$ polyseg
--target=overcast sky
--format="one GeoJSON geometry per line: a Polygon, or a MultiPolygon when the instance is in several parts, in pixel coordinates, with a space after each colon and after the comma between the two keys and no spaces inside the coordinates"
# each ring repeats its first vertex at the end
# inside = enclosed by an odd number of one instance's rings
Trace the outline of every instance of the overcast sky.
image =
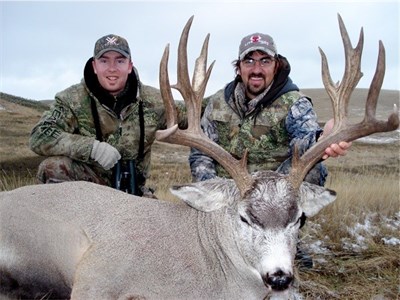
{"type": "Polygon", "coordinates": [[[301,88],[323,88],[320,67],[321,61],[318,47],[322,47],[328,58],[333,82],[341,80],[344,69],[344,53],[338,25],[337,13],[341,14],[348,31],[354,47],[357,43],[360,29],[364,28],[364,48],[362,65],[363,77],[357,87],[368,88],[374,74],[378,52],[378,41],[382,40],[386,49],[386,73],[382,89],[400,90],[399,69],[399,14],[400,8],[399,1],[250,1],[213,1],[101,1],[48,1],[44,2],[28,1],[0,1],[0,8],[0,91],[34,100],[53,99],[56,93],[81,80],[84,65],[93,52],[93,48],[97,39],[109,33],[121,35],[128,40],[135,65],[143,83],[158,87],[158,76],[159,62],[165,47],[169,42],[171,50],[169,67],[171,82],[175,82],[176,49],[182,29],[191,16],[195,15],[189,38],[188,52],[191,67],[198,55],[205,36],[210,32],[209,62],[216,61],[207,89],[206,96],[215,92],[235,77],[231,63],[238,55],[238,47],[242,36],[259,31],[269,34],[274,38],[280,54],[287,57],[292,67],[291,78],[301,88]]]}

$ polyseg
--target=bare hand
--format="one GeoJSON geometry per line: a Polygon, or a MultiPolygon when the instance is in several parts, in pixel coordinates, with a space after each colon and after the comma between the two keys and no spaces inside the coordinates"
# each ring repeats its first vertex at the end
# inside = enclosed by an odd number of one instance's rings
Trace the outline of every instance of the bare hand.
{"type": "Polygon", "coordinates": [[[330,157],[332,157],[343,156],[347,154],[347,150],[351,147],[352,142],[347,142],[341,141],[343,142],[339,142],[339,144],[333,144],[329,146],[329,147],[325,149],[325,153],[322,158],[324,160],[330,157]]]}
{"type": "MultiPolygon", "coordinates": [[[[334,157],[343,156],[347,154],[347,150],[350,148],[352,143],[350,142],[349,142],[342,141],[337,144],[332,144],[328,147],[325,149],[325,153],[322,158],[324,160],[330,157],[334,157]]],[[[324,136],[328,136],[332,130],[334,123],[334,119],[329,119],[331,120],[327,121],[324,127],[323,136],[321,134],[321,138],[324,136]]]]}

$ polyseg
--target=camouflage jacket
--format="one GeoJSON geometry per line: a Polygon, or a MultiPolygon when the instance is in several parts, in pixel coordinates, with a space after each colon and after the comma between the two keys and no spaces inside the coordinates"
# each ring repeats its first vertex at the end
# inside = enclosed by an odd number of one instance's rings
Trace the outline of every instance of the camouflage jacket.
{"type": "MultiPolygon", "coordinates": [[[[234,106],[234,99],[237,95],[237,89],[233,92],[227,92],[231,84],[211,96],[202,118],[201,124],[206,134],[234,156],[238,158],[242,157],[246,148],[249,152],[248,161],[249,172],[261,170],[277,170],[285,174],[290,170],[292,149],[297,143],[301,154],[314,144],[322,131],[317,122],[317,118],[312,106],[310,99],[301,94],[295,86],[284,91],[268,105],[260,109],[256,114],[252,113],[248,114],[244,113],[238,105],[234,106]]],[[[216,176],[225,177],[230,177],[217,162],[196,149],[191,149],[189,160],[193,181],[207,180],[216,176]]],[[[320,185],[324,184],[327,174],[324,164],[318,163],[308,174],[306,180],[320,185]]],[[[292,84],[290,80],[287,84],[292,84]]]]}
{"type": "MultiPolygon", "coordinates": [[[[144,127],[144,156],[142,160],[136,162],[138,173],[143,175],[144,184],[149,175],[150,167],[151,147],[155,139],[156,130],[165,128],[164,107],[159,90],[141,84],[136,69],[129,75],[128,80],[129,85],[136,86],[135,95],[131,95],[126,106],[120,108],[119,114],[98,99],[88,85],[93,78],[89,79],[93,74],[87,76],[88,68],[91,73],[89,61],[85,68],[85,78],[78,84],[74,85],[59,93],[55,97],[55,101],[50,110],[44,113],[37,125],[33,128],[30,138],[30,148],[37,154],[47,156],[67,156],[75,160],[93,165],[99,175],[106,179],[111,180],[112,170],[106,171],[96,162],[89,157],[96,137],[96,131],[91,109],[91,101],[94,100],[97,108],[103,140],[118,149],[123,160],[133,159],[137,160],[139,147],[140,129],[138,113],[139,101],[143,101],[144,127]]],[[[185,119],[182,111],[178,113],[180,121],[185,119]]],[[[185,121],[181,121],[180,127],[186,127],[185,121]]]]}

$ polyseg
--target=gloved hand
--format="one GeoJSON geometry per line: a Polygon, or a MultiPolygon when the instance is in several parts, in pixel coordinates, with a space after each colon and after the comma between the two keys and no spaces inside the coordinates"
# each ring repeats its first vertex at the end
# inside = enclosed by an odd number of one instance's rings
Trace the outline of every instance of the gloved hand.
{"type": "Polygon", "coordinates": [[[119,152],[116,148],[105,142],[100,142],[96,139],[93,144],[93,147],[91,152],[90,157],[99,163],[106,170],[108,170],[114,166],[118,161],[121,157],[120,153],[119,152]]]}

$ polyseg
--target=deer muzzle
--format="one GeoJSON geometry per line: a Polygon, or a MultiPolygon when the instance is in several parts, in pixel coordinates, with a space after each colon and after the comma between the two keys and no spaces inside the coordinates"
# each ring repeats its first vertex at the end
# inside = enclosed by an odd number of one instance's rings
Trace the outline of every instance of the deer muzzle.
{"type": "Polygon", "coordinates": [[[267,275],[263,277],[264,284],[268,287],[269,287],[274,291],[283,291],[288,289],[293,281],[293,275],[291,274],[286,273],[281,270],[279,270],[271,274],[265,274],[267,275]]]}

